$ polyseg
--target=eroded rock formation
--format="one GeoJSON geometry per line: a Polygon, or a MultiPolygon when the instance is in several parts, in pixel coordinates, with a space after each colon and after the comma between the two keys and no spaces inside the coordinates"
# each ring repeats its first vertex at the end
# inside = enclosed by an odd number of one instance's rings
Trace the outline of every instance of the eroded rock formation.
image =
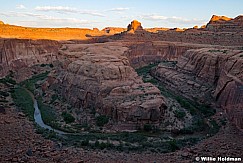
{"type": "Polygon", "coordinates": [[[143,30],[143,27],[142,27],[140,22],[136,20],[134,20],[131,22],[132,23],[128,25],[127,30],[128,31],[134,32],[138,30],[143,30]]]}
{"type": "Polygon", "coordinates": [[[242,32],[243,30],[243,16],[239,16],[234,19],[223,16],[219,16],[213,15],[209,22],[206,26],[206,30],[217,32],[242,32]]]}
{"type": "MultiPolygon", "coordinates": [[[[58,79],[54,82],[61,87],[60,90],[63,97],[74,106],[85,110],[94,108],[99,114],[104,114],[110,116],[115,121],[125,123],[141,124],[146,123],[159,123],[163,115],[163,111],[166,106],[158,88],[149,83],[143,83],[143,82],[131,66],[127,58],[122,55],[127,48],[122,46],[122,44],[107,43],[103,44],[86,45],[78,44],[65,44],[66,47],[59,53],[65,56],[69,56],[71,62],[68,64],[66,69],[62,69],[60,74],[59,72],[52,75],[58,79]]],[[[49,85],[53,85],[51,82],[49,85]]]]}
{"type": "Polygon", "coordinates": [[[173,42],[152,41],[151,41],[144,41],[136,43],[129,44],[127,45],[129,49],[125,51],[124,55],[128,57],[129,61],[134,68],[136,68],[152,63],[168,60],[173,61],[171,60],[176,60],[189,49],[195,49],[204,47],[204,45],[190,44],[181,43],[173,42]]]}
{"type": "Polygon", "coordinates": [[[1,39],[0,42],[0,77],[1,77],[9,73],[9,70],[15,70],[20,69],[24,67],[29,67],[36,64],[48,63],[52,63],[53,61],[57,59],[57,55],[59,47],[60,44],[56,41],[44,40],[29,40],[7,39],[1,39]]]}
{"type": "Polygon", "coordinates": [[[180,57],[176,66],[173,67],[169,66],[160,65],[153,73],[156,77],[166,84],[175,91],[187,97],[196,100],[198,98],[199,102],[206,103],[212,100],[210,96],[214,97],[214,99],[217,105],[224,110],[225,110],[229,117],[238,127],[243,128],[243,109],[242,111],[243,105],[243,76],[242,72],[243,58],[243,50],[221,49],[217,49],[203,48],[195,50],[189,50],[180,57]]]}

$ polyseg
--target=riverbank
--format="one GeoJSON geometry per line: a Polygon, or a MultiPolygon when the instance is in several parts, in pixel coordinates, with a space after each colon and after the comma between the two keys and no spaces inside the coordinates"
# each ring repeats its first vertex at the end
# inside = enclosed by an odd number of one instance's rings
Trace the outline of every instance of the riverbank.
{"type": "Polygon", "coordinates": [[[0,145],[0,162],[8,163],[13,162],[59,162],[57,163],[66,162],[71,162],[75,163],[80,162],[90,163],[97,162],[104,162],[119,163],[123,162],[132,163],[136,162],[140,163],[149,162],[193,162],[196,156],[223,156],[227,153],[228,156],[243,157],[241,152],[243,149],[242,136],[237,129],[232,126],[228,125],[216,135],[208,139],[204,140],[195,146],[188,148],[184,148],[176,152],[163,154],[164,153],[153,153],[149,151],[141,153],[131,152],[133,151],[122,152],[102,150],[93,150],[76,147],[65,146],[61,143],[57,141],[52,141],[48,139],[44,139],[42,135],[36,133],[36,130],[32,122],[31,122],[13,107],[14,108],[6,108],[6,113],[4,114],[0,113],[0,136],[1,140],[0,145]],[[121,160],[123,161],[116,161],[121,160]]]}

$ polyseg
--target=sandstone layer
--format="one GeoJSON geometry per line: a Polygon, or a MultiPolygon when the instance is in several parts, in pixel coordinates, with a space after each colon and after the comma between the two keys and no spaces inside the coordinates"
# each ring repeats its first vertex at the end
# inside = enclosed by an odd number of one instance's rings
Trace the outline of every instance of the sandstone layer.
{"type": "MultiPolygon", "coordinates": [[[[122,55],[127,48],[122,46],[122,44],[112,43],[106,43],[102,44],[95,44],[91,45],[77,44],[65,44],[63,49],[59,53],[60,55],[69,57],[70,61],[62,71],[52,75],[52,77],[57,77],[56,84],[60,86],[62,96],[72,105],[82,110],[95,108],[98,113],[110,116],[115,122],[132,123],[137,124],[135,123],[142,122],[138,124],[149,123],[158,123],[162,118],[165,105],[163,98],[160,94],[160,92],[156,87],[149,83],[143,83],[143,82],[131,66],[127,57],[122,55]]],[[[53,85],[51,82],[49,85],[53,85]]]]}
{"type": "Polygon", "coordinates": [[[191,49],[196,49],[204,47],[209,45],[191,44],[175,42],[155,41],[141,41],[139,42],[130,43],[128,42],[124,43],[128,48],[129,49],[124,52],[124,55],[128,57],[129,61],[134,68],[142,67],[151,63],[159,62],[167,60],[174,61],[175,61],[188,50],[191,49]]]}
{"type": "Polygon", "coordinates": [[[181,94],[189,98],[196,100],[203,103],[211,102],[212,100],[210,96],[214,97],[216,104],[226,112],[229,117],[239,128],[243,129],[243,121],[242,117],[243,113],[243,100],[243,73],[242,69],[243,63],[243,50],[221,49],[217,49],[203,48],[201,49],[193,50],[189,50],[180,57],[176,66],[172,67],[161,65],[156,68],[153,73],[157,78],[167,84],[171,88],[181,94]]]}
{"type": "Polygon", "coordinates": [[[235,18],[234,19],[223,16],[219,16],[213,15],[208,24],[207,24],[205,29],[210,31],[217,32],[242,32],[243,30],[243,26],[242,21],[243,23],[243,16],[241,15],[235,18]]]}
{"type": "Polygon", "coordinates": [[[20,69],[24,67],[29,67],[33,65],[38,64],[51,63],[57,59],[57,55],[59,47],[60,44],[56,41],[44,40],[32,40],[4,39],[0,39],[0,77],[1,77],[9,73],[10,70],[16,70],[20,69]]]}
{"type": "Polygon", "coordinates": [[[24,27],[19,26],[4,24],[5,23],[0,23],[0,38],[8,38],[29,39],[41,39],[60,40],[64,40],[79,39],[86,40],[93,36],[112,35],[126,30],[122,28],[109,27],[109,32],[107,32],[107,28],[100,30],[96,28],[92,29],[82,28],[44,28],[24,27]]]}
{"type": "Polygon", "coordinates": [[[207,25],[200,28],[195,28],[183,29],[183,30],[176,28],[168,30],[159,30],[154,34],[153,29],[151,34],[150,30],[137,30],[140,31],[136,33],[132,32],[123,32],[114,36],[109,37],[115,40],[127,40],[135,42],[138,41],[164,41],[177,42],[190,43],[205,44],[216,45],[237,46],[241,46],[243,43],[243,20],[241,15],[233,19],[217,16],[213,16],[207,25]]]}

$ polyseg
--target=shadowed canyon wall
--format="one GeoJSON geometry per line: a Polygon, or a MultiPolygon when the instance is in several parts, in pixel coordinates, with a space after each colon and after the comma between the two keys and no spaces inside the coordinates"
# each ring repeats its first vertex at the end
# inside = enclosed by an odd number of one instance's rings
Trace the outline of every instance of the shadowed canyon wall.
{"type": "Polygon", "coordinates": [[[187,97],[195,100],[196,98],[200,102],[206,103],[212,101],[210,97],[213,97],[218,107],[222,108],[226,112],[229,117],[239,128],[243,129],[243,84],[243,50],[221,49],[203,48],[201,49],[197,49],[189,50],[180,57],[179,58],[176,67],[169,67],[160,65],[153,71],[153,75],[170,87],[175,91],[187,97]]]}
{"type": "Polygon", "coordinates": [[[0,77],[5,75],[9,73],[9,70],[15,70],[20,69],[24,67],[28,67],[37,64],[47,63],[51,63],[55,60],[57,59],[57,55],[59,47],[60,44],[56,41],[44,40],[32,40],[4,39],[0,39],[0,77]]]}

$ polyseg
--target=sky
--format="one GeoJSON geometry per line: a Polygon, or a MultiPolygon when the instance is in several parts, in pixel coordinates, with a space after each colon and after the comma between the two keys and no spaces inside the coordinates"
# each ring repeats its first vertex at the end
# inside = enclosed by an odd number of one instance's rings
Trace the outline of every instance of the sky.
{"type": "Polygon", "coordinates": [[[159,27],[176,28],[174,27],[183,28],[193,27],[194,25],[200,26],[206,24],[210,19],[212,15],[222,15],[233,18],[243,14],[243,0],[200,0],[202,1],[194,0],[159,0],[35,0],[0,0],[0,20],[8,24],[31,27],[62,27],[85,28],[92,28],[96,27],[102,29],[105,27],[126,27],[131,21],[135,19],[141,22],[144,28],[159,27]]]}

